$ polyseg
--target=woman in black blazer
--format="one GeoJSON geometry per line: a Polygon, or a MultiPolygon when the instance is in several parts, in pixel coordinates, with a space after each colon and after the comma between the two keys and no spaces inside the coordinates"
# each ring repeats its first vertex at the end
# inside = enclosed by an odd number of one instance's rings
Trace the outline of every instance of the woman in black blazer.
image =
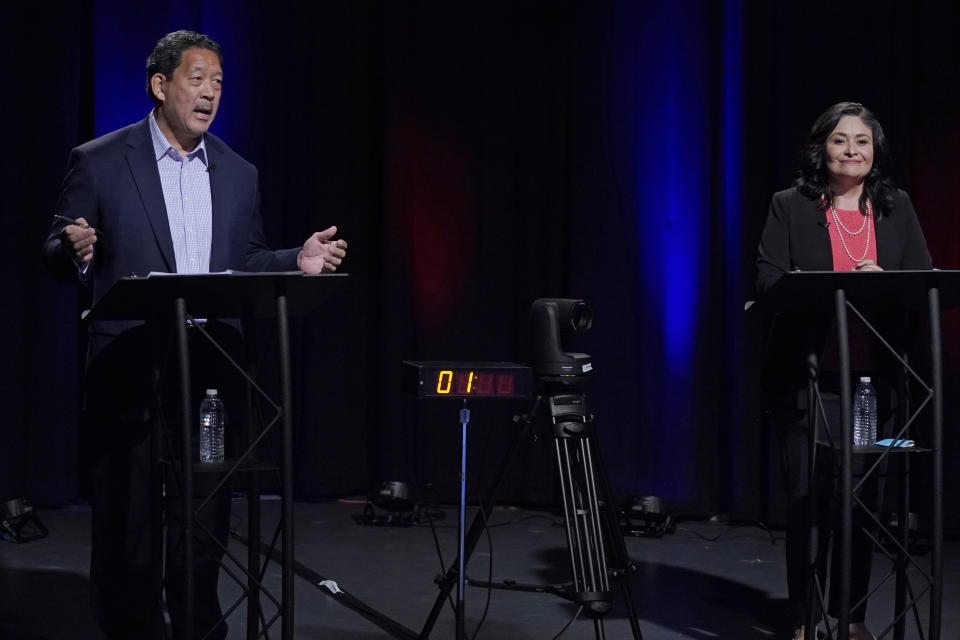
{"type": "MultiPolygon", "coordinates": [[[[802,150],[800,175],[792,188],[774,194],[759,246],[756,285],[761,295],[786,272],[843,270],[866,271],[931,269],[931,259],[909,195],[895,187],[886,175],[890,161],[886,140],[879,122],[865,106],[847,101],[830,107],[817,119],[802,150]]],[[[811,484],[807,475],[806,363],[803,358],[813,344],[821,349],[828,335],[830,318],[813,313],[778,318],[777,334],[768,353],[765,412],[776,427],[781,447],[781,465],[788,501],[786,550],[791,632],[794,639],[804,638],[806,579],[805,573],[809,526],[806,520],[806,504],[811,484]]],[[[857,527],[853,542],[851,602],[856,603],[867,593],[873,546],[857,527]]],[[[839,397],[828,381],[838,382],[835,372],[820,377],[827,413],[832,424],[839,419],[839,397]]],[[[851,611],[849,633],[851,640],[874,639],[864,623],[866,606],[862,604],[851,611]]],[[[831,517],[829,513],[817,523],[821,529],[817,567],[823,583],[831,517]]],[[[819,503],[828,505],[834,493],[829,471],[814,479],[819,503]]],[[[878,366],[871,354],[854,354],[854,370],[878,366]]],[[[830,613],[836,614],[836,603],[831,596],[830,613]]]]}

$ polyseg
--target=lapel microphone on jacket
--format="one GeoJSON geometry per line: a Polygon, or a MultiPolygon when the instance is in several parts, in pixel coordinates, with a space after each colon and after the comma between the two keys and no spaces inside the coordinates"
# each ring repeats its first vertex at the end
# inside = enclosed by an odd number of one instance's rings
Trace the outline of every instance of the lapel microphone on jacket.
{"type": "Polygon", "coordinates": [[[209,173],[213,173],[216,169],[217,167],[216,163],[212,163],[207,167],[206,171],[209,173]]]}

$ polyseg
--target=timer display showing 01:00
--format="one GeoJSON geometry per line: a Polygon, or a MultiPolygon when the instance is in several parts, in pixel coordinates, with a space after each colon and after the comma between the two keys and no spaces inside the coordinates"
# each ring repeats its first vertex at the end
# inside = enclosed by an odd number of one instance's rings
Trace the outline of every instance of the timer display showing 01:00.
{"type": "Polygon", "coordinates": [[[440,396],[446,395],[507,396],[515,395],[515,373],[477,373],[470,371],[441,370],[437,375],[435,393],[440,396]]]}

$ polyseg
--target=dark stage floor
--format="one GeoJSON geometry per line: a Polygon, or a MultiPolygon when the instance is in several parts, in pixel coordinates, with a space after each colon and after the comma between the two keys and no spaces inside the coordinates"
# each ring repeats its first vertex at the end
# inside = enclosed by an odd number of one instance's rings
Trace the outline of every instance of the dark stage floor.
{"type": "MultiPolygon", "coordinates": [[[[747,640],[779,637],[786,598],[782,539],[774,544],[761,528],[683,522],[676,533],[660,539],[628,538],[627,547],[638,568],[631,582],[644,640],[734,638],[747,640]]],[[[405,627],[420,631],[438,592],[432,578],[441,570],[430,528],[360,527],[352,519],[361,506],[341,503],[297,504],[297,561],[405,627]]],[[[0,541],[0,639],[100,639],[88,605],[89,508],[75,507],[38,514],[51,530],[49,538],[20,545],[0,541]]],[[[522,582],[559,583],[566,579],[567,553],[560,519],[544,512],[498,509],[491,518],[494,553],[493,580],[511,578],[522,582]]],[[[552,595],[495,591],[479,638],[519,640],[553,638],[573,616],[576,607],[552,595]]],[[[296,580],[296,639],[389,638],[385,632],[299,576],[296,580]]],[[[945,545],[943,638],[956,638],[960,624],[960,542],[945,545]]],[[[891,618],[893,585],[883,587],[871,601],[868,620],[877,633],[891,618]]],[[[449,508],[437,531],[446,562],[453,560],[456,547],[455,508],[449,508]]],[[[483,610],[487,591],[476,587],[467,589],[467,632],[471,637],[483,610]]],[[[606,638],[630,638],[630,630],[620,601],[605,621],[606,638]]],[[[486,539],[482,540],[467,572],[471,578],[485,579],[490,555],[486,539]]],[[[445,607],[431,638],[452,638],[454,621],[450,607],[445,607]]],[[[594,638],[592,622],[578,618],[561,638],[594,638]]],[[[245,616],[242,606],[230,619],[232,638],[244,638],[245,616]]],[[[240,592],[225,575],[221,582],[222,601],[229,602],[240,592]]],[[[264,500],[265,521],[275,522],[279,504],[264,500]]],[[[879,555],[875,555],[874,579],[887,571],[889,563],[879,555]]],[[[235,524],[242,529],[245,502],[234,502],[235,524]]],[[[271,570],[266,579],[279,593],[279,572],[271,570]]],[[[907,638],[920,638],[912,622],[908,624],[907,638]]],[[[230,549],[244,556],[244,547],[233,540],[230,549]]],[[[925,621],[929,609],[925,599],[920,614],[925,621]]]]}

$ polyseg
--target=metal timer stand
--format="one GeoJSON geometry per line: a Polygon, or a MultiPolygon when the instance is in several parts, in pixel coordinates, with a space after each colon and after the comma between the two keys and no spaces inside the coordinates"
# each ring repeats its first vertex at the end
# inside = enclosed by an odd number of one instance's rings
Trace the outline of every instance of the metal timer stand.
{"type": "MultiPolygon", "coordinates": [[[[592,369],[590,356],[566,353],[560,349],[560,327],[575,333],[586,333],[592,322],[589,307],[581,300],[539,299],[531,307],[531,323],[533,331],[532,368],[539,386],[528,413],[513,419],[523,425],[468,530],[464,532],[467,427],[470,415],[464,398],[460,412],[461,434],[460,498],[458,532],[458,558],[445,573],[436,579],[440,592],[419,635],[421,639],[428,638],[453,586],[457,586],[456,640],[464,639],[464,588],[466,584],[503,590],[550,593],[580,605],[587,616],[593,619],[596,639],[605,639],[603,617],[612,609],[613,597],[612,578],[616,581],[625,604],[633,639],[643,640],[629,585],[629,575],[632,568],[612,503],[610,487],[598,448],[594,444],[595,420],[587,405],[585,395],[576,386],[592,369]],[[556,463],[560,481],[572,582],[559,585],[522,584],[511,581],[493,583],[469,579],[465,574],[465,567],[481,535],[503,479],[534,426],[544,406],[549,414],[556,463]]],[[[420,383],[432,376],[423,374],[421,365],[420,383]]]]}

